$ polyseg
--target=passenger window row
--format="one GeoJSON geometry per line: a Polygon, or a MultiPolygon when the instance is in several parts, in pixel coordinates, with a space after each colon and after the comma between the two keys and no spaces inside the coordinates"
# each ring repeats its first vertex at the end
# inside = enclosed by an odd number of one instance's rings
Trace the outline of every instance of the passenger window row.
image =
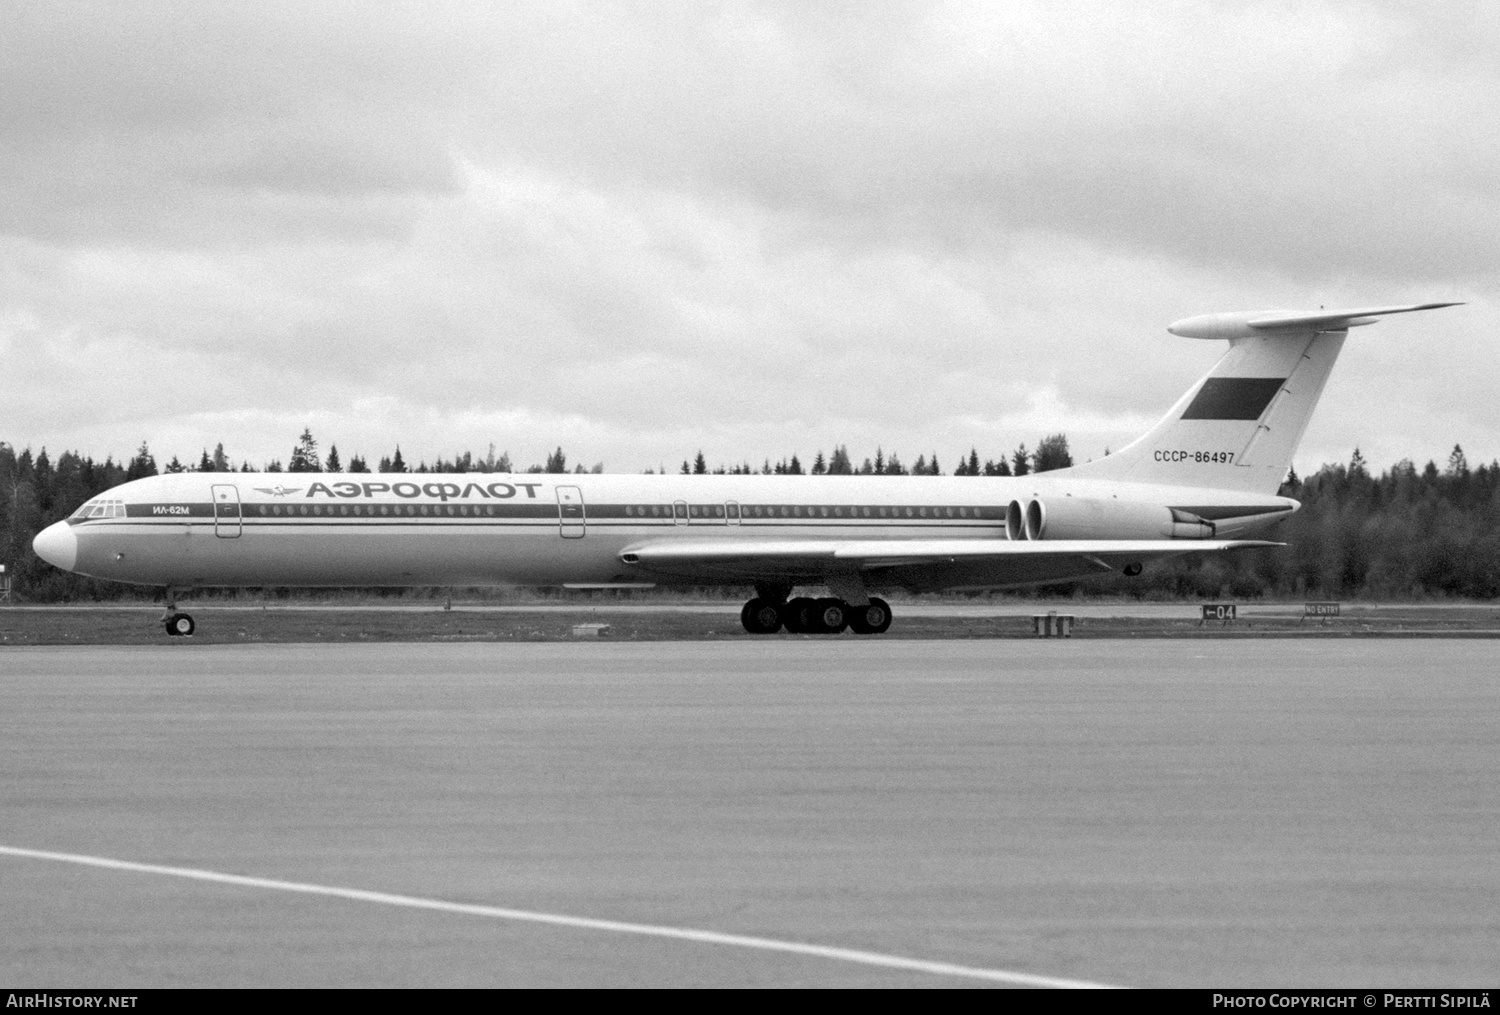
{"type": "MultiPolygon", "coordinates": [[[[821,505],[780,505],[686,504],[687,517],[722,519],[742,517],[748,519],[809,518],[893,519],[979,519],[987,517],[997,519],[1003,516],[1002,509],[971,506],[942,506],[920,505],[905,506],[821,505]]],[[[626,505],[625,512],[627,517],[673,518],[673,505],[626,505]]],[[[680,504],[674,516],[684,517],[680,504]]]]}
{"type": "MultiPolygon", "coordinates": [[[[756,520],[800,519],[851,519],[922,520],[1003,518],[1003,509],[966,506],[741,505],[732,503],[692,504],[624,505],[626,517],[670,519],[693,519],[722,521],[741,518],[756,520]]],[[[340,516],[371,517],[493,517],[514,515],[517,509],[489,504],[300,504],[246,504],[244,513],[264,517],[287,516],[294,517],[340,516]]],[[[126,517],[125,504],[119,500],[92,500],[73,513],[74,520],[126,517]]],[[[552,512],[549,504],[519,506],[527,515],[545,516],[552,512]]],[[[613,512],[601,505],[595,508],[601,516],[613,512]]]]}
{"type": "Polygon", "coordinates": [[[251,505],[249,511],[260,516],[434,516],[443,517],[494,516],[499,513],[494,505],[442,504],[435,505],[431,504],[295,504],[251,505]]]}
{"type": "MultiPolygon", "coordinates": [[[[908,506],[781,505],[746,505],[742,509],[746,518],[804,518],[909,519],[982,518],[980,507],[916,505],[908,506]]],[[[998,511],[991,516],[999,518],[998,511]]]]}

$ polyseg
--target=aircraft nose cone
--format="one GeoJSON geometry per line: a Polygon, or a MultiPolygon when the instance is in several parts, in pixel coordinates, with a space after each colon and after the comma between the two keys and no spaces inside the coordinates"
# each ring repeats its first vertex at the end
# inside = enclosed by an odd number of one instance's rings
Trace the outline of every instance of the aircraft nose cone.
{"type": "Polygon", "coordinates": [[[76,563],[78,544],[76,535],[66,522],[57,522],[42,531],[33,539],[33,548],[37,555],[50,564],[61,569],[71,571],[76,563]]]}

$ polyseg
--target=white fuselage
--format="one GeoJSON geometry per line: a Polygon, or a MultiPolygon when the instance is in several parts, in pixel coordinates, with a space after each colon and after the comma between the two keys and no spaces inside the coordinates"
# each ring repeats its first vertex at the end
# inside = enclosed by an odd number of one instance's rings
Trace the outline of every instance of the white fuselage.
{"type": "MultiPolygon", "coordinates": [[[[1244,534],[1285,516],[1298,506],[1287,498],[1207,489],[1092,480],[1063,471],[1012,478],[961,477],[471,474],[182,473],[141,479],[115,488],[38,537],[37,550],[60,567],[114,581],[170,587],[305,586],[749,584],[754,572],[657,573],[624,560],[633,547],[673,540],[818,540],[1006,539],[1008,506],[1040,501],[1048,521],[1040,539],[1157,540],[1244,534]]],[[[1038,580],[1021,574],[988,582],[997,586],[1038,580]]]]}

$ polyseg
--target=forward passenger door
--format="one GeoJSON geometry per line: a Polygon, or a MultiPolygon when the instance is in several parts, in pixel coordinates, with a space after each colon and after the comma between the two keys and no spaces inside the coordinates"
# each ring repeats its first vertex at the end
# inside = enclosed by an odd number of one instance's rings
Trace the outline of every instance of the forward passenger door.
{"type": "Polygon", "coordinates": [[[241,509],[236,486],[231,484],[216,484],[212,486],[214,509],[214,527],[216,536],[223,538],[238,538],[241,534],[242,528],[241,509]]]}

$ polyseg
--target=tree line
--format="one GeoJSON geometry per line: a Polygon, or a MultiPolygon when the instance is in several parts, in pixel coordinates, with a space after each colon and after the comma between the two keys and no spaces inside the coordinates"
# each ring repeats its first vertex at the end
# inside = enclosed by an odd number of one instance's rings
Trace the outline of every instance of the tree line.
{"type": "MultiPolygon", "coordinates": [[[[319,445],[309,428],[305,428],[284,465],[281,459],[273,459],[256,468],[246,460],[237,467],[229,460],[221,441],[211,454],[205,447],[197,466],[186,466],[176,456],[160,471],[169,474],[191,471],[216,472],[368,473],[372,471],[363,455],[353,455],[345,465],[336,446],[331,444],[326,457],[320,454],[319,445]]],[[[514,471],[509,454],[503,451],[497,458],[493,443],[487,455],[481,456],[466,452],[449,461],[440,457],[430,465],[424,460],[414,467],[406,462],[398,444],[393,454],[379,459],[373,471],[385,473],[462,473],[466,472],[509,473],[514,471]]],[[[126,468],[130,479],[157,474],[157,462],[144,441],[126,468]]],[[[568,473],[566,454],[559,448],[541,465],[533,465],[524,471],[530,473],[568,473]]],[[[601,462],[589,470],[577,465],[572,471],[602,473],[603,466],[601,462]]]]}
{"type": "MultiPolygon", "coordinates": [[[[879,446],[873,458],[867,457],[856,467],[845,445],[838,445],[827,458],[820,449],[810,466],[805,467],[796,454],[772,464],[768,458],[758,470],[747,462],[731,467],[720,466],[710,470],[701,449],[691,463],[685,459],[680,469],[680,474],[783,475],[828,475],[937,476],[944,475],[935,451],[930,457],[922,453],[910,467],[903,464],[894,451],[888,457],[879,446]]],[[[980,462],[977,450],[972,447],[967,457],[961,456],[952,474],[956,476],[1018,476],[1068,467],[1074,464],[1065,434],[1054,434],[1043,438],[1034,452],[1028,452],[1024,442],[1010,455],[980,462]]]]}
{"type": "MultiPolygon", "coordinates": [[[[1135,579],[1108,577],[1062,588],[1149,597],[1316,598],[1418,599],[1434,597],[1493,599],[1500,595],[1500,463],[1470,467],[1461,448],[1456,446],[1442,469],[1432,462],[1420,469],[1406,459],[1375,476],[1357,449],[1348,463],[1327,465],[1305,478],[1290,474],[1280,492],[1303,502],[1303,509],[1277,525],[1265,537],[1291,544],[1284,548],[1162,563],[1135,579]]],[[[190,471],[175,458],[162,470],[144,442],[130,460],[100,462],[70,450],[52,459],[44,449],[35,454],[0,441],[0,560],[12,578],[15,599],[38,602],[109,600],[151,593],[59,571],[34,557],[30,542],[42,528],[67,516],[82,503],[123,482],[164,472],[190,471]]],[[[919,456],[910,467],[880,449],[857,465],[842,444],[805,467],[796,454],[757,469],[745,464],[710,469],[701,451],[680,470],[692,474],[943,475],[936,454],[919,456]]],[[[1045,437],[1035,448],[981,461],[976,449],[961,457],[952,475],[1022,475],[1073,464],[1064,434],[1045,437]]],[[[483,457],[470,453],[409,467],[398,450],[378,463],[379,472],[512,472],[510,456],[491,447],[483,457]]],[[[362,455],[343,463],[335,446],[323,456],[310,432],[304,430],[286,464],[265,471],[368,472],[362,455]]],[[[252,471],[247,463],[234,467],[220,443],[211,453],[206,448],[194,472],[252,471]]],[[[571,468],[561,447],[527,471],[535,473],[602,472],[602,465],[571,468]]]]}
{"type": "MultiPolygon", "coordinates": [[[[202,472],[368,473],[372,471],[363,455],[352,455],[345,464],[335,444],[324,457],[310,428],[305,428],[284,465],[281,459],[270,459],[257,469],[247,460],[235,466],[220,441],[211,452],[205,447],[196,466],[187,466],[176,455],[161,469],[145,441],[125,465],[116,467],[111,456],[102,466],[89,465],[112,475],[119,470],[125,481],[163,473],[202,472]]],[[[826,458],[820,449],[811,465],[805,467],[795,453],[773,465],[768,458],[759,470],[747,463],[710,469],[701,449],[691,462],[684,458],[681,474],[848,475],[944,475],[935,452],[931,456],[919,455],[913,466],[905,466],[894,452],[887,456],[881,448],[855,468],[846,446],[840,445],[826,458]]],[[[1073,461],[1065,434],[1045,436],[1033,453],[1022,443],[1012,454],[980,463],[976,448],[960,460],[952,475],[1016,476],[1072,466],[1073,461]]],[[[424,460],[411,467],[397,445],[392,455],[379,458],[374,473],[513,473],[515,469],[507,451],[497,456],[492,443],[486,456],[465,452],[449,460],[438,457],[431,465],[424,460]]],[[[588,468],[576,463],[570,470],[566,455],[560,446],[541,463],[524,469],[527,474],[603,473],[603,462],[588,468]]],[[[38,463],[45,462],[45,447],[36,458],[38,463]]]]}

